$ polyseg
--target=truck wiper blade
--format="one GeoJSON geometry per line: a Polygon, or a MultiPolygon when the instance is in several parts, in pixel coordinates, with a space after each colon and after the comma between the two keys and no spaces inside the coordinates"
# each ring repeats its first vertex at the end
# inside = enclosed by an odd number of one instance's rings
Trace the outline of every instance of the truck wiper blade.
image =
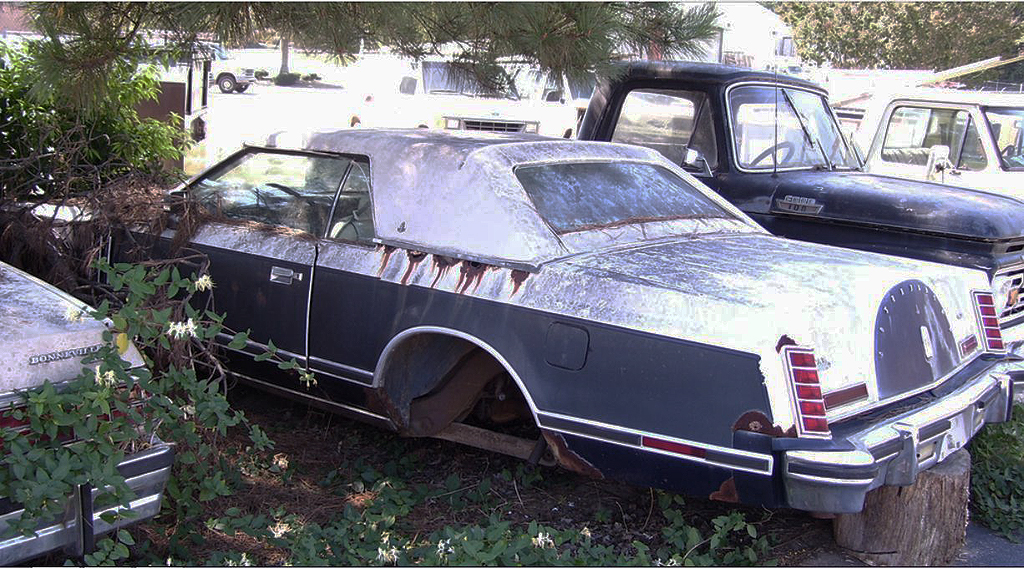
{"type": "Polygon", "coordinates": [[[812,146],[817,148],[820,154],[825,162],[825,166],[831,171],[834,167],[828,158],[819,140],[812,135],[804,120],[804,118],[792,100],[786,88],[781,90],[785,99],[793,111],[807,140],[812,146]]]}

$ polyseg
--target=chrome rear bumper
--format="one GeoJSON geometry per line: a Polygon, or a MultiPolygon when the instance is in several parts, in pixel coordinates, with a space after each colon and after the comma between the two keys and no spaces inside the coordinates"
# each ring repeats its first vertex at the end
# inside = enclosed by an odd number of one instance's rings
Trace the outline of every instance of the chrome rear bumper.
{"type": "Polygon", "coordinates": [[[782,473],[788,503],[793,508],[811,511],[837,513],[855,513],[862,510],[866,492],[882,485],[906,486],[914,483],[919,472],[931,467],[962,447],[987,423],[1005,422],[1012,413],[1014,382],[1009,374],[990,371],[969,381],[951,393],[929,404],[874,424],[845,438],[856,449],[835,451],[815,450],[784,450],[782,473]]]}
{"type": "MultiPolygon", "coordinates": [[[[117,466],[135,495],[128,508],[135,514],[130,518],[119,518],[112,523],[107,523],[100,516],[109,511],[125,510],[117,507],[94,511],[92,504],[101,491],[96,488],[80,487],[69,500],[63,518],[37,527],[35,536],[10,536],[0,539],[0,565],[9,566],[59,549],[72,556],[79,556],[90,551],[95,535],[102,534],[134,523],[152,518],[159,513],[164,489],[169,478],[173,461],[173,447],[165,442],[129,456],[117,466]]],[[[19,508],[0,513],[0,535],[4,534],[10,522],[19,518],[24,509],[19,508]]]]}

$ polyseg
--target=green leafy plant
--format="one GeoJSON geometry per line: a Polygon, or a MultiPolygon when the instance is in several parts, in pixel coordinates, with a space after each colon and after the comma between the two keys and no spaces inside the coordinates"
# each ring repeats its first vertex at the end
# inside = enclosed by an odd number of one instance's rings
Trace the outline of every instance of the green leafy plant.
{"type": "Polygon", "coordinates": [[[311,74],[306,74],[301,77],[302,81],[308,82],[312,82],[321,80],[321,78],[318,74],[314,73],[309,73],[311,74]]]}
{"type": "Polygon", "coordinates": [[[264,80],[268,78],[270,74],[269,71],[263,69],[259,69],[254,72],[254,76],[255,76],[257,80],[264,80]]]}
{"type": "Polygon", "coordinates": [[[300,73],[283,73],[274,77],[274,84],[280,86],[290,86],[298,83],[301,77],[300,73]]]}
{"type": "Polygon", "coordinates": [[[990,528],[1019,543],[1021,534],[1024,529],[1024,405],[1015,405],[1012,419],[1006,423],[988,425],[972,440],[971,503],[977,519],[990,528]]]}
{"type": "MultiPolygon", "coordinates": [[[[185,551],[202,517],[203,504],[233,492],[232,480],[238,477],[216,446],[231,427],[248,427],[254,452],[270,450],[274,444],[261,429],[249,426],[243,414],[231,408],[225,396],[224,376],[212,351],[214,338],[224,331],[222,315],[192,306],[195,295],[210,289],[214,284],[207,275],[183,276],[175,266],[123,264],[111,265],[101,261],[96,264],[110,284],[110,291],[119,302],[105,301],[86,314],[68,314],[69,318],[92,317],[109,322],[100,351],[84,359],[83,372],[69,384],[57,386],[49,383],[24,395],[24,404],[6,412],[8,417],[26,423],[24,430],[4,429],[0,454],[0,495],[24,506],[25,512],[7,528],[12,533],[31,534],[39,521],[59,518],[76,485],[88,483],[105,490],[96,502],[96,508],[127,504],[133,495],[115,466],[119,461],[159,439],[176,444],[175,466],[167,488],[163,511],[174,519],[169,546],[177,553],[185,551]],[[134,365],[122,358],[133,344],[145,354],[147,365],[134,365]]],[[[131,536],[120,530],[113,540],[100,541],[97,550],[85,558],[86,563],[108,563],[126,559],[131,536]]],[[[276,360],[282,369],[297,368],[297,362],[280,360],[272,350],[259,357],[276,360]]],[[[237,348],[245,344],[247,333],[234,333],[230,345],[237,348]]]]}
{"type": "Polygon", "coordinates": [[[76,106],[75,101],[59,93],[40,89],[42,72],[33,53],[41,45],[29,42],[26,47],[16,48],[0,42],[0,140],[0,198],[40,200],[49,197],[66,197],[90,190],[129,173],[154,174],[161,171],[163,160],[180,158],[188,141],[177,116],[170,123],[139,117],[136,107],[142,102],[155,98],[159,91],[159,74],[155,66],[117,65],[105,79],[117,85],[110,97],[86,109],[76,106]]]}

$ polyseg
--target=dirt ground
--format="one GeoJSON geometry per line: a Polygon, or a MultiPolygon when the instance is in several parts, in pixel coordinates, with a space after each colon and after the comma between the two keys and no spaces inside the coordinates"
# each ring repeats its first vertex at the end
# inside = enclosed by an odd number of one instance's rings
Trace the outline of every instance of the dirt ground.
{"type": "MultiPolygon", "coordinates": [[[[403,439],[394,434],[244,387],[235,387],[230,395],[235,406],[245,412],[250,421],[265,429],[276,445],[272,456],[265,456],[276,468],[254,468],[243,465],[243,487],[232,496],[215,500],[208,511],[210,517],[222,516],[232,506],[255,515],[282,507],[307,522],[324,524],[350,504],[359,506],[360,493],[339,496],[324,485],[335,470],[369,466],[386,473],[405,467],[400,474],[407,483],[441,487],[455,474],[461,483],[452,494],[477,488],[485,480],[490,480],[490,490],[497,497],[486,506],[467,504],[455,506],[441,498],[417,507],[402,520],[404,532],[426,535],[446,525],[483,524],[491,513],[500,510],[504,519],[526,524],[533,521],[559,529],[588,526],[595,541],[612,546],[628,546],[635,540],[650,543],[656,540],[665,521],[656,504],[655,490],[609,481],[592,480],[557,468],[534,468],[516,459],[435,439],[403,439]],[[518,470],[519,476],[500,475],[518,470]]],[[[685,499],[687,522],[699,528],[708,527],[711,519],[738,509],[769,538],[772,559],[780,565],[798,565],[811,554],[832,546],[830,521],[815,519],[796,511],[743,507],[696,498],[685,499]]],[[[193,552],[196,559],[208,558],[214,550],[244,551],[255,563],[272,565],[286,562],[288,552],[238,532],[233,537],[208,528],[193,552]]],[[[156,522],[133,529],[138,540],[150,541],[150,549],[158,558],[166,554],[166,528],[156,522]]],[[[247,460],[244,448],[251,443],[240,428],[230,432],[225,454],[237,450],[237,460],[247,460]]]]}

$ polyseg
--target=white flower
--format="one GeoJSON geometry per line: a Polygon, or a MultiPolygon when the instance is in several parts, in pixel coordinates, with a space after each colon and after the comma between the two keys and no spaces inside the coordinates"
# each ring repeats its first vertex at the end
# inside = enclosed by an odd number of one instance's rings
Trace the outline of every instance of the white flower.
{"type": "Polygon", "coordinates": [[[436,553],[439,558],[443,559],[449,554],[453,553],[454,549],[450,545],[450,539],[444,539],[438,541],[437,546],[437,551],[436,553]]]}
{"type": "Polygon", "coordinates": [[[393,564],[397,562],[398,558],[398,550],[394,547],[387,549],[379,547],[378,550],[377,561],[386,564],[393,564]]]}
{"type": "Polygon", "coordinates": [[[69,322],[76,323],[82,321],[84,314],[83,310],[76,306],[69,305],[66,310],[64,314],[64,319],[69,322]]]}
{"type": "Polygon", "coordinates": [[[580,535],[584,537],[589,540],[590,538],[591,540],[591,532],[589,528],[588,527],[584,527],[584,528],[580,530],[580,535]]]}
{"type": "Polygon", "coordinates": [[[117,377],[113,370],[108,370],[102,374],[98,365],[95,369],[95,382],[100,385],[106,387],[111,387],[117,384],[117,377]]]}
{"type": "Polygon", "coordinates": [[[280,538],[289,531],[291,527],[287,523],[283,522],[279,522],[274,525],[270,527],[270,531],[275,538],[280,538]]]}
{"type": "Polygon", "coordinates": [[[252,562],[247,555],[248,554],[243,552],[237,562],[229,558],[225,559],[227,566],[252,566],[252,562]]]}
{"type": "Polygon", "coordinates": [[[204,274],[194,281],[195,290],[200,292],[210,290],[214,287],[214,283],[211,278],[208,274],[204,274]]]}
{"type": "Polygon", "coordinates": [[[539,532],[537,536],[531,539],[534,546],[538,548],[554,548],[555,545],[549,534],[544,532],[539,532]]]}
{"type": "Polygon", "coordinates": [[[197,326],[193,319],[189,318],[186,322],[172,322],[169,324],[168,335],[175,339],[181,339],[187,337],[197,337],[197,326]]]}

